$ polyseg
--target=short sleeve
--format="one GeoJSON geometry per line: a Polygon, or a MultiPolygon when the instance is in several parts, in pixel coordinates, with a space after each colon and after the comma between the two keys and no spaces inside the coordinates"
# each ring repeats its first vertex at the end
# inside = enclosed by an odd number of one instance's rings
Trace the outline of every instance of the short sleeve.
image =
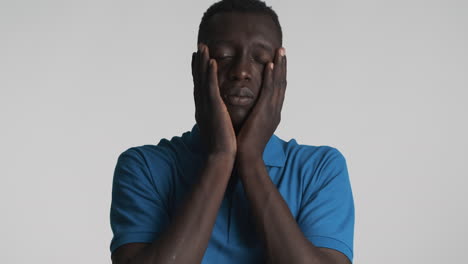
{"type": "Polygon", "coordinates": [[[313,243],[315,247],[323,247],[333,249],[339,251],[348,257],[352,263],[353,257],[353,243],[355,214],[353,197],[347,167],[346,161],[342,154],[335,148],[331,148],[323,156],[320,162],[312,169],[307,170],[310,175],[305,175],[303,197],[299,213],[297,219],[298,224],[307,239],[313,243]]]}
{"type": "MultiPolygon", "coordinates": [[[[160,192],[159,192],[144,158],[140,151],[136,148],[131,148],[120,155],[117,162],[114,173],[112,191],[112,199],[110,213],[110,220],[113,236],[110,246],[111,253],[123,244],[140,242],[145,243],[152,243],[168,224],[169,218],[167,211],[167,207],[160,192]]],[[[161,163],[161,172],[164,171],[164,163],[161,163]]]]}

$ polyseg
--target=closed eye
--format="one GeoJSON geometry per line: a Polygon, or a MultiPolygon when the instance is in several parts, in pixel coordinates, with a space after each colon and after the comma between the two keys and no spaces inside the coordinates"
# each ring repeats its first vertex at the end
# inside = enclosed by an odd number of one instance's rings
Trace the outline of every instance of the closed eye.
{"type": "Polygon", "coordinates": [[[264,64],[268,62],[269,61],[268,58],[267,58],[264,56],[257,56],[253,58],[253,60],[261,64],[264,64]]]}
{"type": "Polygon", "coordinates": [[[215,58],[218,60],[225,60],[232,59],[233,56],[219,56],[215,58]]]}
{"type": "Polygon", "coordinates": [[[270,61],[271,61],[270,58],[271,57],[268,52],[262,51],[256,51],[251,54],[253,60],[261,64],[264,64],[270,61]]]}

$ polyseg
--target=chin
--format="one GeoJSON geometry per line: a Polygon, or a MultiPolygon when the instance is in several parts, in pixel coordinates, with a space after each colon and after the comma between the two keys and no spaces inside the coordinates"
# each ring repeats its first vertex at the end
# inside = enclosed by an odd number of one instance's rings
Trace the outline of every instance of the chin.
{"type": "Polygon", "coordinates": [[[245,116],[243,117],[239,117],[235,118],[231,117],[233,127],[236,133],[239,132],[242,126],[245,121],[245,116]]]}
{"type": "Polygon", "coordinates": [[[237,133],[247,119],[252,109],[252,107],[233,107],[228,105],[227,109],[229,113],[233,127],[236,132],[237,133]]]}

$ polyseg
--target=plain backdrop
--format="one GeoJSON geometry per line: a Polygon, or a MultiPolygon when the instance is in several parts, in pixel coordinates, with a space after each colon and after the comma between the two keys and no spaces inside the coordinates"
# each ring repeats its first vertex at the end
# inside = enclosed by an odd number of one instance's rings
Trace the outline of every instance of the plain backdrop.
{"type": "MultiPolygon", "coordinates": [[[[74,1],[52,0],[0,0],[0,259],[2,263],[111,263],[109,246],[112,235],[109,218],[113,171],[119,154],[130,147],[146,144],[157,144],[161,138],[171,138],[191,129],[195,122],[190,60],[196,45],[196,35],[202,14],[213,1],[86,0],[74,1]]],[[[275,1],[266,2],[277,11],[284,31],[284,44],[288,58],[288,84],[281,122],[276,134],[284,140],[294,138],[303,145],[328,145],[338,148],[346,157],[355,200],[356,214],[355,237],[355,263],[371,264],[402,263],[463,263],[468,249],[468,201],[467,197],[468,131],[468,1],[461,0],[275,1]]]]}

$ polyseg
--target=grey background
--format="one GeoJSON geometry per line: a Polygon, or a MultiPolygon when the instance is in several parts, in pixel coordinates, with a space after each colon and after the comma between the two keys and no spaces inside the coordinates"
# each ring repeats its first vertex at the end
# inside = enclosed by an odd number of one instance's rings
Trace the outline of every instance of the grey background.
{"type": "MultiPolygon", "coordinates": [[[[109,212],[113,171],[118,155],[129,147],[155,143],[190,130],[195,121],[190,70],[190,56],[196,45],[196,33],[202,14],[213,1],[120,1],[100,0],[64,1],[0,0],[0,166],[1,170],[0,199],[0,259],[5,263],[110,263],[109,245],[112,235],[109,223],[109,212]]],[[[333,146],[341,150],[347,159],[356,205],[355,247],[355,263],[462,263],[468,248],[467,180],[468,114],[468,1],[443,0],[431,1],[277,1],[267,1],[278,13],[283,27],[288,60],[288,85],[281,124],[276,134],[286,140],[296,138],[300,144],[333,146]]]]}

